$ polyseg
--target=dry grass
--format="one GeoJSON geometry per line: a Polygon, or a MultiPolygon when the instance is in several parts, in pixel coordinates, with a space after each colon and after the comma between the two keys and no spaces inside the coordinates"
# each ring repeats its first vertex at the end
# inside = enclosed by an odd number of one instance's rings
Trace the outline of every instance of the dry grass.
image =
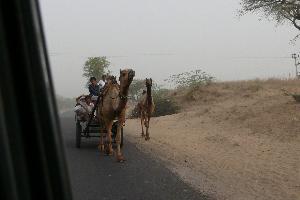
{"type": "Polygon", "coordinates": [[[243,199],[278,200],[295,200],[300,199],[300,105],[292,97],[283,95],[282,88],[294,93],[300,93],[300,80],[287,80],[269,79],[267,80],[258,80],[227,82],[219,82],[203,87],[199,87],[188,90],[180,90],[170,93],[182,107],[181,113],[163,117],[153,118],[150,129],[151,142],[145,143],[139,136],[139,127],[137,121],[129,121],[127,129],[130,137],[135,143],[140,144],[140,148],[145,151],[149,150],[152,154],[168,162],[168,167],[180,175],[183,179],[202,191],[208,193],[212,193],[219,199],[227,199],[238,200],[243,199]]]}
{"type": "Polygon", "coordinates": [[[292,79],[292,80],[268,79],[269,80],[256,80],[225,82],[218,82],[210,85],[191,89],[183,93],[178,90],[176,99],[182,107],[184,111],[195,110],[195,106],[199,110],[198,115],[201,115],[211,111],[210,116],[220,122],[228,121],[229,123],[236,124],[239,126],[247,127],[252,130],[253,134],[265,134],[271,136],[275,139],[284,141],[287,140],[291,140],[300,134],[300,127],[295,125],[300,121],[300,112],[298,112],[300,104],[296,102],[290,97],[283,95],[282,88],[293,93],[300,93],[300,81],[292,79]]]}

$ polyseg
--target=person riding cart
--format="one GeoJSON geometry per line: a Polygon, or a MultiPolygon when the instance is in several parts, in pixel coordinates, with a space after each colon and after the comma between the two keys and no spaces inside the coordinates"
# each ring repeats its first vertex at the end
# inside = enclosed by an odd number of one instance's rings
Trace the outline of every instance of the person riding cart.
{"type": "Polygon", "coordinates": [[[100,89],[100,93],[102,89],[103,89],[107,82],[107,77],[108,79],[107,75],[102,75],[102,79],[98,82],[98,85],[100,89]]]}
{"type": "Polygon", "coordinates": [[[97,79],[95,77],[91,77],[90,79],[90,83],[88,87],[90,94],[91,97],[93,102],[95,103],[97,101],[98,97],[101,93],[107,81],[106,80],[107,76],[106,75],[102,75],[102,79],[97,83],[97,79]]]}
{"type": "Polygon", "coordinates": [[[95,77],[91,77],[90,80],[89,90],[92,102],[93,102],[93,108],[90,113],[87,126],[89,126],[95,117],[96,117],[95,112],[97,113],[97,108],[101,98],[101,94],[103,91],[107,81],[107,77],[106,75],[102,75],[102,79],[97,83],[97,81],[95,77]]]}
{"type": "Polygon", "coordinates": [[[82,95],[76,98],[76,105],[74,109],[74,113],[75,112],[77,116],[80,121],[88,121],[92,111],[94,107],[94,105],[91,100],[91,96],[89,95],[82,95]]]}
{"type": "Polygon", "coordinates": [[[97,81],[95,77],[91,77],[90,79],[90,83],[88,87],[92,101],[96,101],[100,93],[100,87],[97,83],[97,81]]]}

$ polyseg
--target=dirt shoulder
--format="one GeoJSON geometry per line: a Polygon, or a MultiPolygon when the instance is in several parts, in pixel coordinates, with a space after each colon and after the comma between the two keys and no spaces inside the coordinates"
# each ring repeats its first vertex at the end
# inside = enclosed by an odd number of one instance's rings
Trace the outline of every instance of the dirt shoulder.
{"type": "MultiPolygon", "coordinates": [[[[249,200],[254,199],[268,200],[272,199],[281,200],[293,200],[300,199],[300,104],[295,103],[290,97],[283,96],[279,88],[273,85],[263,84],[257,87],[247,83],[245,87],[240,88],[240,83],[233,83],[228,86],[221,85],[212,86],[205,91],[200,91],[207,96],[196,97],[196,101],[189,103],[185,102],[183,112],[174,115],[152,118],[150,128],[151,141],[147,142],[140,137],[141,130],[139,120],[133,119],[126,121],[126,138],[136,144],[138,148],[164,161],[169,168],[194,187],[203,192],[219,199],[241,200],[245,199],[249,200]],[[246,86],[251,89],[245,90],[246,86]],[[211,100],[206,101],[207,97],[211,100]]],[[[299,83],[279,83],[290,89],[299,83]]]]}

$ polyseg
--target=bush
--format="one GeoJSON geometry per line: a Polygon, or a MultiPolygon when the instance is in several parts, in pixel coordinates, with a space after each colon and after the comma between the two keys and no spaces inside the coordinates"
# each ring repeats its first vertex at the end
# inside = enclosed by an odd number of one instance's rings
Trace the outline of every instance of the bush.
{"type": "Polygon", "coordinates": [[[177,86],[177,90],[179,90],[183,91],[184,96],[185,100],[190,101],[195,101],[197,98],[197,93],[203,86],[207,86],[211,84],[215,79],[214,77],[199,69],[200,70],[196,70],[182,73],[173,75],[166,79],[169,83],[173,83],[177,86]]]}
{"type": "Polygon", "coordinates": [[[137,103],[133,110],[132,109],[129,115],[129,118],[134,119],[134,118],[138,118],[139,116],[138,108],[137,103]]]}
{"type": "Polygon", "coordinates": [[[207,85],[211,83],[214,79],[214,77],[201,70],[193,70],[195,71],[186,72],[170,76],[166,81],[167,81],[176,85],[180,88],[190,88],[197,87],[201,85],[207,85]]]}
{"type": "MultiPolygon", "coordinates": [[[[165,89],[157,89],[153,91],[153,100],[155,105],[155,109],[153,114],[152,115],[153,117],[157,117],[162,116],[174,114],[179,112],[179,107],[176,103],[170,96],[169,94],[169,90],[165,89]]],[[[136,105],[135,107],[130,114],[131,118],[135,118],[139,117],[138,109],[136,105]]]]}
{"type": "Polygon", "coordinates": [[[141,79],[134,79],[131,84],[129,88],[129,94],[134,100],[138,100],[140,97],[145,86],[145,80],[141,79]]]}
{"type": "Polygon", "coordinates": [[[153,99],[155,104],[155,110],[153,114],[154,118],[155,117],[174,114],[179,112],[179,107],[173,99],[171,98],[169,94],[169,90],[165,89],[160,89],[156,91],[155,91],[153,95],[153,99]]]}

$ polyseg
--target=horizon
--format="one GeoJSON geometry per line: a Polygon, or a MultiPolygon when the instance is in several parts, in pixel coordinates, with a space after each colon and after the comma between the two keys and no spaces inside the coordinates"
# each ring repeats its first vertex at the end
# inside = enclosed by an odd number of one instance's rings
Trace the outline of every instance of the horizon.
{"type": "Polygon", "coordinates": [[[294,77],[295,66],[290,54],[299,52],[297,47],[298,41],[293,45],[290,41],[299,33],[295,28],[288,24],[278,26],[273,22],[266,20],[259,20],[259,16],[249,15],[237,17],[237,11],[240,7],[238,0],[230,0],[225,2],[220,0],[202,3],[191,0],[187,2],[181,1],[166,1],[162,2],[157,0],[141,2],[137,0],[129,0],[125,1],[117,0],[112,2],[92,0],[88,1],[50,0],[41,0],[41,6],[45,32],[50,60],[52,75],[56,93],[65,97],[73,97],[87,91],[85,87],[86,79],[82,77],[82,67],[87,57],[100,56],[106,56],[111,63],[110,69],[116,76],[120,68],[133,68],[136,72],[136,78],[142,79],[150,77],[158,83],[169,87],[163,80],[171,75],[193,70],[200,69],[213,76],[218,80],[222,81],[294,77]],[[218,11],[218,16],[214,15],[218,11]]]}

